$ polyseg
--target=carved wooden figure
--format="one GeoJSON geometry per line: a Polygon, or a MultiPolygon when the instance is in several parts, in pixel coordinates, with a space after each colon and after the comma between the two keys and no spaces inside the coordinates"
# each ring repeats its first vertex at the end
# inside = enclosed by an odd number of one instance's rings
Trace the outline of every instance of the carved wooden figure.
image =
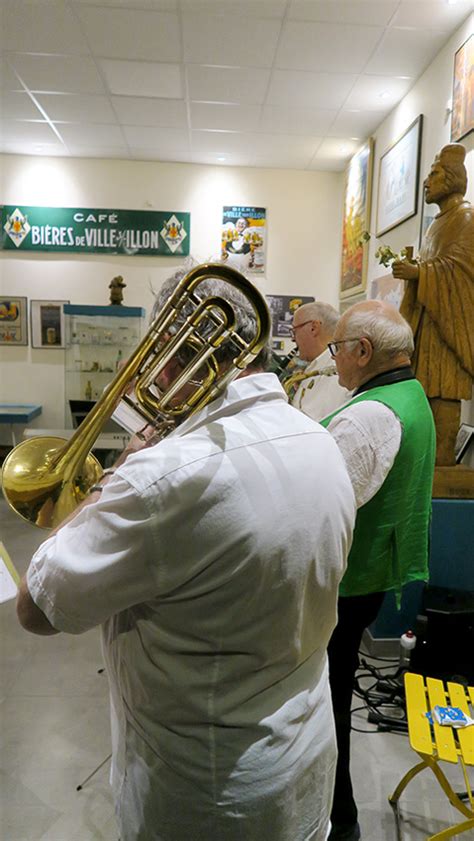
{"type": "Polygon", "coordinates": [[[439,204],[440,210],[425,235],[417,259],[413,262],[397,261],[392,264],[393,276],[407,281],[400,311],[411,325],[415,339],[414,369],[430,401],[435,420],[437,436],[436,464],[440,466],[455,465],[454,445],[460,422],[461,399],[471,400],[474,369],[474,208],[464,197],[467,187],[467,174],[464,162],[466,152],[461,144],[449,144],[440,150],[424,183],[426,202],[439,204]]]}

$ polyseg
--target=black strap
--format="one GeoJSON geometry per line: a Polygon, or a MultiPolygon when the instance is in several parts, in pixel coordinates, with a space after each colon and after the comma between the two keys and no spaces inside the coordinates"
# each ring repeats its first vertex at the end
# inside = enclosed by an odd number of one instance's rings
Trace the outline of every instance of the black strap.
{"type": "Polygon", "coordinates": [[[410,366],[403,366],[378,374],[364,383],[353,393],[353,397],[370,389],[376,388],[380,386],[388,385],[408,380],[415,379],[415,374],[410,366]]]}

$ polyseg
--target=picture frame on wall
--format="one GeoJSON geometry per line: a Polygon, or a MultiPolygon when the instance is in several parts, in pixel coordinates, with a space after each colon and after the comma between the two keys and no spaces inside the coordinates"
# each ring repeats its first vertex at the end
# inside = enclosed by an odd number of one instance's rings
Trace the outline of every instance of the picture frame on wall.
{"type": "Polygon", "coordinates": [[[367,300],[366,292],[364,291],[358,294],[344,299],[340,301],[339,307],[339,311],[341,315],[348,309],[352,306],[363,301],[367,300]]]}
{"type": "Polygon", "coordinates": [[[30,305],[31,331],[31,343],[33,348],[52,349],[60,349],[65,347],[65,337],[64,304],[68,304],[70,300],[31,300],[30,305]]]}
{"type": "Polygon", "coordinates": [[[454,62],[452,107],[451,120],[451,142],[457,142],[474,130],[474,75],[473,71],[474,61],[474,33],[468,38],[455,53],[454,62]]]}
{"type": "Polygon", "coordinates": [[[417,213],[419,186],[419,176],[423,115],[419,115],[404,132],[380,157],[378,179],[376,223],[376,236],[379,237],[406,221],[417,213]]]}
{"type": "Polygon", "coordinates": [[[27,297],[3,295],[0,298],[0,345],[5,346],[28,346],[27,297]]]}
{"type": "Polygon", "coordinates": [[[420,216],[419,248],[420,248],[425,235],[432,222],[440,210],[436,204],[427,204],[423,197],[422,204],[422,208],[420,216]]]}
{"type": "Polygon", "coordinates": [[[459,464],[467,454],[474,441],[474,426],[463,422],[460,426],[456,439],[455,446],[455,453],[456,463],[459,464]]]}
{"type": "Polygon", "coordinates": [[[341,257],[340,300],[353,296],[364,291],[366,287],[368,252],[368,243],[361,240],[364,232],[369,230],[370,223],[373,158],[374,142],[370,137],[351,159],[346,170],[344,196],[342,251],[341,257]]]}

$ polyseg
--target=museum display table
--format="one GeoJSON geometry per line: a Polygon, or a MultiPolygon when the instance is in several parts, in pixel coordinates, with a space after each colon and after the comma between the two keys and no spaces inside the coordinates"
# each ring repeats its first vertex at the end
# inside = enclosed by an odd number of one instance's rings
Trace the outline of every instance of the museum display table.
{"type": "Polygon", "coordinates": [[[21,425],[25,426],[42,413],[42,406],[35,404],[14,404],[0,403],[0,423],[10,425],[12,447],[16,445],[15,425],[21,425]]]}

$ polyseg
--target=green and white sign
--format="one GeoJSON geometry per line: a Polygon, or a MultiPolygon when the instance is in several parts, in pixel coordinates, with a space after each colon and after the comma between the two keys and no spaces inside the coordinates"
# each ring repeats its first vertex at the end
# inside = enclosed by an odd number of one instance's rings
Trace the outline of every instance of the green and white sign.
{"type": "Polygon", "coordinates": [[[147,211],[80,208],[61,208],[6,205],[2,207],[1,228],[1,249],[20,251],[45,251],[77,253],[100,253],[134,255],[185,256],[189,254],[190,240],[190,214],[186,212],[147,211]]]}

